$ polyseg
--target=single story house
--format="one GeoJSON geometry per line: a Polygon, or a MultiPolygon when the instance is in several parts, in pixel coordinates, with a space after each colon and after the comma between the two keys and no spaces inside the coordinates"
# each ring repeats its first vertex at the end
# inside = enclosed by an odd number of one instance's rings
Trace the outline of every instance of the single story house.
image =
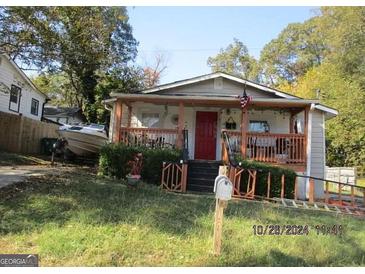
{"type": "Polygon", "coordinates": [[[37,88],[27,76],[7,54],[0,54],[0,111],[20,115],[36,120],[41,121],[43,112],[43,108],[48,99],[48,97],[37,89],[37,88]]]}
{"type": "Polygon", "coordinates": [[[138,145],[186,148],[190,160],[217,161],[222,160],[222,144],[221,131],[226,129],[236,152],[241,153],[245,158],[293,169],[299,174],[324,178],[325,166],[325,121],[334,117],[338,114],[336,110],[321,104],[316,100],[303,99],[287,93],[224,73],[217,72],[158,86],[135,93],[111,93],[111,98],[105,101],[106,107],[111,110],[110,129],[109,135],[112,142],[123,142],[129,145],[138,145]],[[247,108],[242,108],[239,97],[243,94],[245,89],[251,100],[247,108]]]}
{"type": "Polygon", "coordinates": [[[48,119],[61,124],[77,125],[86,122],[86,119],[82,112],[81,108],[77,107],[67,107],[49,106],[45,106],[44,109],[44,118],[48,119]]]}

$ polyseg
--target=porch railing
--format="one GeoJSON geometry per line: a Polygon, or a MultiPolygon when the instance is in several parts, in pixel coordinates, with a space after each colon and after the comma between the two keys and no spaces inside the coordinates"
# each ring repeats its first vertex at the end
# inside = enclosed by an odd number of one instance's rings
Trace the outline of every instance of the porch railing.
{"type": "MultiPolygon", "coordinates": [[[[246,135],[246,158],[263,162],[285,164],[305,164],[306,160],[306,142],[304,134],[287,134],[265,133],[258,133],[248,132],[246,135]]],[[[233,152],[238,154],[241,153],[241,132],[227,130],[227,134],[229,135],[231,145],[233,152]]]]}
{"type": "Polygon", "coordinates": [[[178,136],[178,130],[176,129],[147,128],[121,128],[120,141],[125,144],[131,146],[141,146],[155,148],[175,148],[177,144],[178,136]]]}

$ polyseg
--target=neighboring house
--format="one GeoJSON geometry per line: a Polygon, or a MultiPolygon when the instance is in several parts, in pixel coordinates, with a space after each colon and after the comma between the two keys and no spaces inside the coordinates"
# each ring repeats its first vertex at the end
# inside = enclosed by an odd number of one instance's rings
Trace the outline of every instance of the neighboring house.
{"type": "Polygon", "coordinates": [[[111,93],[111,98],[104,102],[111,110],[110,130],[109,135],[113,142],[122,142],[132,145],[158,146],[188,148],[190,159],[209,160],[222,160],[221,130],[226,129],[230,137],[234,150],[247,158],[293,169],[298,173],[324,178],[325,162],[325,121],[337,115],[337,111],[321,104],[316,100],[307,100],[261,85],[226,74],[218,72],[171,83],[134,93],[111,93]],[[244,89],[252,99],[245,111],[241,108],[239,96],[243,94],[244,89]],[[188,142],[184,144],[183,132],[187,132],[188,142]]]}
{"type": "Polygon", "coordinates": [[[46,95],[39,91],[26,75],[7,54],[0,54],[0,111],[9,113],[22,115],[29,118],[37,120],[41,120],[44,106],[48,99],[46,95]]]}
{"type": "Polygon", "coordinates": [[[68,124],[70,125],[81,124],[87,121],[82,113],[82,112],[81,108],[77,107],[65,107],[49,106],[45,106],[44,111],[44,117],[49,120],[62,124],[68,124]]]}

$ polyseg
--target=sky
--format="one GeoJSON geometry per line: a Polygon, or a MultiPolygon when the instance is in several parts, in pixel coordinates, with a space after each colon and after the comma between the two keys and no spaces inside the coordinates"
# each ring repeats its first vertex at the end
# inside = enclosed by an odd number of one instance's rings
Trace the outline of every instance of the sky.
{"type": "Polygon", "coordinates": [[[233,42],[233,38],[237,38],[247,46],[250,54],[258,58],[263,47],[280,33],[289,23],[302,22],[315,15],[316,7],[142,7],[128,7],[129,21],[133,28],[133,35],[139,41],[137,63],[141,65],[152,64],[154,57],[157,53],[162,53],[167,59],[167,68],[161,79],[161,84],[209,73],[210,69],[207,65],[208,57],[217,55],[220,49],[224,48],[233,42]]]}

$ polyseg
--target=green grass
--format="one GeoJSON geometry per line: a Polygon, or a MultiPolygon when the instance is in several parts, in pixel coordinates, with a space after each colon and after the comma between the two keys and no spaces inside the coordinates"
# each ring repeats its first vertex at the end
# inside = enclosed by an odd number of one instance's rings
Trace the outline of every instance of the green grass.
{"type": "Polygon", "coordinates": [[[304,210],[290,210],[256,202],[242,201],[231,201],[225,213],[222,256],[218,257],[212,255],[213,214],[215,203],[213,196],[202,196],[167,193],[153,186],[143,185],[138,189],[131,189],[117,181],[99,178],[84,170],[78,169],[77,172],[66,172],[62,175],[39,179],[34,179],[29,183],[7,188],[0,191],[0,253],[39,253],[41,266],[354,266],[365,265],[365,221],[347,216],[304,210]],[[311,229],[308,236],[254,236],[252,229],[253,224],[294,224],[309,225],[311,229]],[[312,228],[318,224],[330,225],[339,224],[344,225],[345,233],[341,236],[317,235],[312,228]]]}
{"type": "Polygon", "coordinates": [[[49,161],[46,161],[38,156],[24,155],[0,151],[0,166],[15,165],[32,165],[45,164],[49,164],[49,161]]]}

